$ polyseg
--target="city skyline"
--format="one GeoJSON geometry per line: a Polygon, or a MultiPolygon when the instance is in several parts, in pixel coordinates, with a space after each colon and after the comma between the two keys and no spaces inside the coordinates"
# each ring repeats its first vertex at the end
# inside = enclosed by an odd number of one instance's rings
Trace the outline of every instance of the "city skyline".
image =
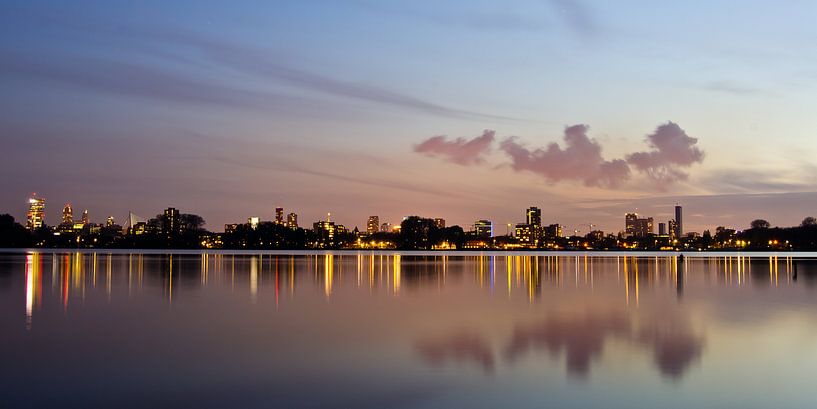
{"type": "Polygon", "coordinates": [[[295,4],[243,4],[226,8],[214,3],[15,3],[0,18],[0,48],[7,57],[0,65],[8,97],[2,104],[0,127],[9,153],[0,170],[11,177],[3,181],[0,208],[21,219],[20,198],[39,191],[54,203],[72,202],[96,215],[148,214],[169,204],[181,209],[197,209],[213,227],[269,213],[272,206],[295,208],[304,220],[317,220],[328,211],[347,224],[375,213],[392,223],[407,214],[445,215],[449,222],[462,225],[486,217],[503,224],[519,222],[513,203],[537,203],[546,218],[567,226],[592,223],[611,231],[618,216],[635,209],[665,221],[665,208],[679,201],[691,209],[684,223],[696,232],[719,225],[741,226],[760,216],[777,225],[793,225],[817,203],[817,186],[811,177],[817,146],[813,141],[814,61],[808,40],[816,32],[808,17],[817,11],[810,1],[781,6],[752,0],[738,9],[726,2],[710,2],[705,11],[693,4],[655,5],[649,2],[543,1],[516,0],[499,6],[490,2],[411,3],[306,1],[295,4]]]}

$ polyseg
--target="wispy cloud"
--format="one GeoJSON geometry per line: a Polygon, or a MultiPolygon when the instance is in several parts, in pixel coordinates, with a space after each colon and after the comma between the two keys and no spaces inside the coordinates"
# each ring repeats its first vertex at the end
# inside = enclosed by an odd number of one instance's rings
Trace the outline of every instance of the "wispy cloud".
{"type": "Polygon", "coordinates": [[[595,17],[588,7],[584,3],[579,0],[550,0],[550,4],[554,7],[555,11],[561,16],[570,29],[581,36],[586,37],[590,37],[596,35],[598,31],[598,26],[595,17]]]}

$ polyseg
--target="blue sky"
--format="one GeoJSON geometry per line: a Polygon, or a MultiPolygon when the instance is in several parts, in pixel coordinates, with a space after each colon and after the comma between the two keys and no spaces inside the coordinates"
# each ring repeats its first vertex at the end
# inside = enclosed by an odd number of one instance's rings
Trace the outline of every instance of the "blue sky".
{"type": "Polygon", "coordinates": [[[270,219],[275,205],[300,213],[302,222],[312,222],[330,210],[342,224],[363,226],[369,213],[397,223],[405,214],[440,216],[465,226],[483,217],[501,224],[520,221],[528,204],[543,207],[546,221],[576,226],[591,222],[613,232],[621,228],[621,213],[634,208],[660,219],[668,218],[674,201],[697,203],[688,222],[698,230],[720,224],[740,226],[764,215],[774,224],[795,224],[813,208],[801,193],[814,191],[817,68],[815,3],[740,1],[682,2],[544,0],[499,2],[359,1],[240,2],[10,2],[0,18],[0,83],[3,89],[0,132],[7,147],[0,210],[22,218],[26,196],[35,190],[48,199],[48,221],[54,223],[64,202],[89,209],[94,220],[134,213],[152,216],[169,204],[205,216],[211,229],[255,215],[270,219]],[[554,179],[536,169],[516,169],[500,143],[510,137],[531,151],[562,141],[565,127],[585,123],[604,160],[625,160],[631,153],[651,150],[644,139],[669,121],[676,123],[704,154],[701,160],[672,167],[687,176],[671,183],[655,183],[648,173],[632,168],[630,177],[615,186],[591,186],[574,179],[554,179]],[[434,136],[474,139],[492,129],[497,137],[476,162],[463,165],[442,154],[418,154],[413,147],[434,136]],[[793,193],[802,199],[774,207],[757,197],[793,193]]]}

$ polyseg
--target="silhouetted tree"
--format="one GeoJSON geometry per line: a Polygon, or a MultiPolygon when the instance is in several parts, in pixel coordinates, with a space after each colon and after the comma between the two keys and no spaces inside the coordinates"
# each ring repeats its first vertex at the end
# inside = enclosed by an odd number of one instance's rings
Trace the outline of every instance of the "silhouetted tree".
{"type": "Polygon", "coordinates": [[[27,247],[34,245],[30,232],[23,226],[18,223],[16,223],[14,217],[8,214],[2,214],[0,217],[0,247],[12,248],[27,247]]]}
{"type": "Polygon", "coordinates": [[[801,223],[801,227],[806,227],[817,226],[817,218],[810,216],[805,217],[801,223]]]}
{"type": "Polygon", "coordinates": [[[771,227],[770,223],[768,221],[761,219],[756,219],[751,222],[750,225],[752,229],[767,229],[771,227]]]}

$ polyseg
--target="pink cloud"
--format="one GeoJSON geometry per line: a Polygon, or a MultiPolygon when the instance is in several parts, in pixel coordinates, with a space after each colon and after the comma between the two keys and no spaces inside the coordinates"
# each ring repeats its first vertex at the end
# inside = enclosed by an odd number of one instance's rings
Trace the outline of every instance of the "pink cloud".
{"type": "Polygon", "coordinates": [[[485,130],[482,135],[469,140],[461,137],[449,141],[446,136],[434,136],[414,146],[414,151],[428,156],[441,157],[460,165],[466,166],[480,164],[484,162],[484,154],[490,152],[495,136],[495,131],[491,130],[485,130]]]}
{"type": "Polygon", "coordinates": [[[638,170],[643,172],[653,179],[659,182],[668,183],[684,180],[688,177],[687,173],[678,168],[688,167],[696,163],[703,162],[704,152],[697,147],[697,138],[689,137],[681,127],[671,121],[659,126],[653,134],[647,136],[646,141],[653,150],[642,152],[636,152],[626,156],[627,162],[638,170]]]}
{"type": "Polygon", "coordinates": [[[512,158],[511,167],[518,171],[529,171],[541,176],[552,182],[567,180],[578,180],[589,186],[614,187],[619,185],[630,178],[630,169],[626,162],[620,159],[609,161],[604,159],[601,154],[601,144],[587,136],[588,125],[575,125],[566,128],[564,136],[565,148],[560,147],[557,143],[550,143],[546,149],[539,148],[530,150],[518,143],[515,138],[508,138],[501,143],[500,148],[512,158]]]}

